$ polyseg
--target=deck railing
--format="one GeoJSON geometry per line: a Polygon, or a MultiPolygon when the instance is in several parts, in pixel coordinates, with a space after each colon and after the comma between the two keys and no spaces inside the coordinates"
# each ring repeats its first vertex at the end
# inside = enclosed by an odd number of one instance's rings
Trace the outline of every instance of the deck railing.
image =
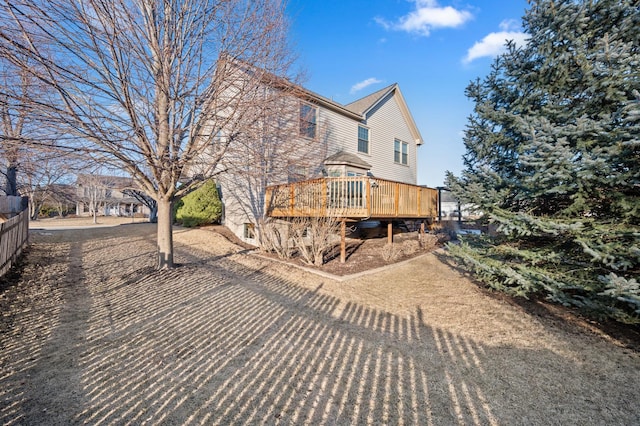
{"type": "Polygon", "coordinates": [[[322,178],[268,187],[266,191],[265,204],[267,217],[328,217],[362,219],[370,218],[374,219],[395,218],[411,219],[416,218],[435,218],[437,214],[437,190],[429,188],[371,177],[360,176],[356,177],[344,177],[322,178]]]}

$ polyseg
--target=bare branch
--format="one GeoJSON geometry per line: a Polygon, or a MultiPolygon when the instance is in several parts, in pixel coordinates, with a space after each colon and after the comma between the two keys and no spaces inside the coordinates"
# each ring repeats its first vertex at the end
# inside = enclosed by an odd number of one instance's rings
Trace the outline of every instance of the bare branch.
{"type": "MultiPolygon", "coordinates": [[[[97,161],[117,166],[135,179],[143,190],[158,202],[160,217],[175,197],[221,169],[217,166],[231,145],[243,131],[251,107],[267,100],[258,93],[264,85],[258,69],[281,78],[286,76],[290,65],[287,43],[284,4],[278,0],[232,0],[223,2],[202,0],[0,0],[0,56],[19,68],[48,89],[50,96],[45,100],[29,97],[26,101],[41,121],[62,129],[69,138],[56,143],[77,150],[97,161]],[[192,173],[193,164],[206,153],[209,164],[201,173],[192,173]],[[237,66],[229,66],[231,60],[246,63],[253,68],[239,71],[237,66]],[[223,128],[229,137],[224,139],[215,138],[223,128]]],[[[163,220],[169,224],[157,227],[163,266],[171,266],[170,213],[163,220]]]]}

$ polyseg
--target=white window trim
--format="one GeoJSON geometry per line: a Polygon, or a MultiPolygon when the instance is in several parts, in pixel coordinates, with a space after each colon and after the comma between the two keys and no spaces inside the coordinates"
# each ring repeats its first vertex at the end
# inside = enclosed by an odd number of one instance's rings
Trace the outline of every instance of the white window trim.
{"type": "Polygon", "coordinates": [[[397,138],[394,138],[394,163],[400,165],[409,166],[409,144],[397,138]],[[406,161],[403,161],[403,148],[406,147],[406,161]],[[399,151],[396,151],[396,143],[399,143],[399,151]],[[399,153],[398,160],[396,160],[396,153],[399,153]]]}
{"type": "Polygon", "coordinates": [[[358,153],[368,155],[370,155],[371,147],[371,129],[368,127],[360,124],[358,125],[357,136],[357,146],[356,148],[358,153]],[[359,131],[360,127],[367,130],[367,150],[366,152],[362,151],[360,151],[360,142],[359,131]]]}
{"type": "MultiPolygon", "coordinates": [[[[317,139],[318,135],[318,123],[319,109],[317,105],[308,102],[300,101],[299,110],[299,120],[298,127],[299,135],[306,138],[311,139],[317,139]],[[303,118],[301,112],[303,105],[309,106],[314,112],[314,122],[313,120],[314,129],[313,136],[309,136],[308,134],[302,131],[302,122],[303,118]]],[[[310,121],[306,121],[307,123],[311,123],[310,121]]]]}

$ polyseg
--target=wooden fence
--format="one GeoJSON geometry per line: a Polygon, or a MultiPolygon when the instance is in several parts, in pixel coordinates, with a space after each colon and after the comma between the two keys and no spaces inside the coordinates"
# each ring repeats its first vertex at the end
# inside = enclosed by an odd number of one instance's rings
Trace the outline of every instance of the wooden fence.
{"type": "Polygon", "coordinates": [[[14,216],[5,221],[0,224],[0,277],[4,276],[9,269],[15,264],[16,260],[21,253],[23,248],[28,241],[29,219],[29,209],[27,207],[14,216]]]}
{"type": "Polygon", "coordinates": [[[12,196],[0,196],[0,214],[4,214],[12,216],[19,213],[24,209],[28,208],[28,197],[12,196]]]}

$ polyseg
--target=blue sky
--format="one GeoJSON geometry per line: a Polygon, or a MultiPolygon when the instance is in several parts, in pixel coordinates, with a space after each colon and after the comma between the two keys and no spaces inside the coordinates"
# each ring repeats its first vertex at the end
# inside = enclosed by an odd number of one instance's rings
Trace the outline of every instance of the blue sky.
{"type": "Polygon", "coordinates": [[[521,18],[527,7],[526,0],[308,0],[290,0],[288,9],[292,25],[292,41],[299,58],[298,63],[306,72],[305,87],[338,102],[345,104],[393,83],[399,84],[425,142],[418,152],[418,183],[434,187],[442,185],[446,169],[458,174],[463,168],[462,156],[464,152],[462,133],[474,106],[463,94],[469,82],[488,73],[493,58],[502,47],[506,39],[523,40],[521,18]]]}

